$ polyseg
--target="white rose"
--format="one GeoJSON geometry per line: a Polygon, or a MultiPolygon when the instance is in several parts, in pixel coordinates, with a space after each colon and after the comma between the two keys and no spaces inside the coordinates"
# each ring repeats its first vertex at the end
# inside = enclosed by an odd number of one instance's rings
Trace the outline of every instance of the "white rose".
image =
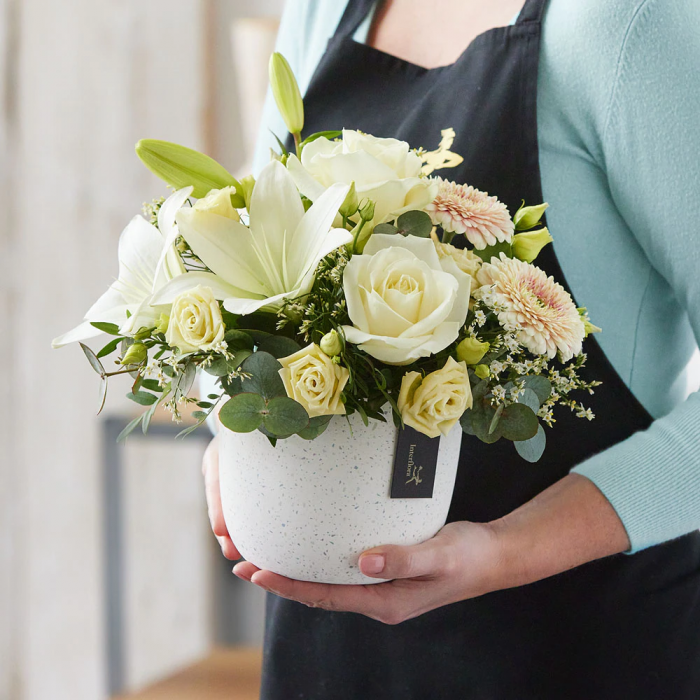
{"type": "Polygon", "coordinates": [[[183,353],[212,350],[216,345],[224,339],[225,329],[220,310],[219,303],[214,297],[211,289],[207,287],[197,286],[176,296],[173,303],[166,338],[168,344],[183,353]]]}
{"type": "Polygon", "coordinates": [[[437,193],[437,184],[425,177],[420,177],[422,163],[419,157],[411,152],[408,143],[390,138],[380,138],[345,129],[341,141],[331,141],[324,137],[317,139],[303,148],[301,163],[294,154],[288,159],[287,166],[302,194],[314,201],[333,183],[355,184],[359,200],[367,198],[375,202],[374,224],[385,222],[409,210],[421,210],[433,200],[437,193]]]}
{"type": "Polygon", "coordinates": [[[349,370],[336,364],[316,344],[312,344],[290,356],[279,360],[282,367],[279,373],[284,383],[287,395],[302,405],[310,417],[333,415],[343,415],[347,412],[341,398],[341,394],[349,379],[349,370]]]}
{"type": "Polygon", "coordinates": [[[238,221],[240,220],[237,210],[233,207],[231,200],[231,196],[237,193],[236,187],[231,186],[218,190],[211,190],[206,196],[195,203],[193,209],[198,212],[206,212],[214,214],[238,221]]]}
{"type": "Polygon", "coordinates": [[[403,378],[397,404],[405,424],[433,439],[441,434],[446,436],[467,409],[472,407],[473,400],[466,362],[457,362],[450,356],[443,368],[429,374],[424,379],[419,372],[408,372],[403,378]]]}
{"type": "Polygon", "coordinates": [[[354,326],[343,326],[346,339],[377,359],[388,364],[403,365],[439,352],[456,340],[468,313],[470,295],[471,277],[459,269],[451,256],[440,260],[431,239],[408,236],[375,234],[370,238],[363,255],[354,255],[344,270],[343,283],[349,316],[354,326]]]}

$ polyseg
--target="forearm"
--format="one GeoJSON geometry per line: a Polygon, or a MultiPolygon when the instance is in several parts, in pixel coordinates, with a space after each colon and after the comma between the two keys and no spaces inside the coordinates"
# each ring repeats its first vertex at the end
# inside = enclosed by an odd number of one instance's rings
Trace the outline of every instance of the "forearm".
{"type": "Polygon", "coordinates": [[[499,589],[523,585],[552,576],[590,561],[629,550],[630,542],[622,522],[602,492],[587,478],[577,474],[570,474],[507,516],[491,523],[498,544],[499,560],[494,588],[499,589]]]}

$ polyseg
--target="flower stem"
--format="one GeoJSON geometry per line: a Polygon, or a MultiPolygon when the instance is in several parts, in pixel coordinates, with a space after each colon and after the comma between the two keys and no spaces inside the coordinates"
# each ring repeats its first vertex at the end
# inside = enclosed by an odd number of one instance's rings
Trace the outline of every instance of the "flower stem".
{"type": "Polygon", "coordinates": [[[293,134],[297,158],[301,159],[301,133],[297,132],[293,134]]]}
{"type": "Polygon", "coordinates": [[[452,232],[443,231],[442,239],[442,243],[445,244],[450,244],[453,239],[456,233],[452,232]]]}

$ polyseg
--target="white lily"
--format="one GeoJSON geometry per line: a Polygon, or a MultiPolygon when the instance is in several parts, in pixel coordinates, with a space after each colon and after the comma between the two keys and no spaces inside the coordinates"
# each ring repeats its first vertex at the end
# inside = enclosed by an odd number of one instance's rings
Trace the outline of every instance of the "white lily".
{"type": "Polygon", "coordinates": [[[90,322],[106,322],[118,325],[122,334],[136,333],[142,327],[154,326],[161,310],[151,306],[153,294],[170,281],[184,273],[185,269],[173,245],[177,236],[176,213],[192,193],[192,188],[188,187],[174,193],[163,203],[158,216],[158,228],[149,223],[141,216],[134,217],[121,235],[118,248],[119,268],[119,277],[88,311],[81,325],[52,341],[52,347],[57,348],[75,342],[97,337],[102,332],[92,326],[90,322]]]}
{"type": "Polygon", "coordinates": [[[229,312],[241,315],[249,314],[260,309],[279,309],[286,299],[293,299],[310,292],[315,276],[315,270],[320,260],[337,248],[352,241],[352,236],[347,230],[330,228],[349,190],[349,186],[338,184],[328,188],[306,213],[292,176],[281,163],[272,160],[262,171],[251,196],[249,227],[233,219],[195,208],[178,210],[176,217],[180,233],[195,254],[214,274],[192,272],[171,281],[153,297],[152,304],[172,303],[177,295],[197,285],[208,286],[229,312]]]}

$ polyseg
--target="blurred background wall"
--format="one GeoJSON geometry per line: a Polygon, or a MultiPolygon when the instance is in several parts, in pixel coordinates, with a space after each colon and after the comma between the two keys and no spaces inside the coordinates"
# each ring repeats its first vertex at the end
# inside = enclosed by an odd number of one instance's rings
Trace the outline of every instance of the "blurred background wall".
{"type": "Polygon", "coordinates": [[[102,700],[113,690],[133,691],[206,655],[219,642],[256,643],[260,634],[260,597],[240,589],[209,534],[199,466],[204,440],[173,443],[168,423],[161,434],[117,448],[107,427],[123,424],[135,411],[123,397],[127,387],[114,382],[103,417],[95,418],[97,383],[77,346],[51,352],[50,339],[75,325],[116,274],[116,247],[120,232],[145,201],[164,193],[164,187],[141,166],[132,149],[138,138],[155,136],[208,151],[234,172],[245,165],[265,86],[267,60],[283,0],[245,2],[234,0],[0,0],[0,438],[0,700],[102,700]]]}

